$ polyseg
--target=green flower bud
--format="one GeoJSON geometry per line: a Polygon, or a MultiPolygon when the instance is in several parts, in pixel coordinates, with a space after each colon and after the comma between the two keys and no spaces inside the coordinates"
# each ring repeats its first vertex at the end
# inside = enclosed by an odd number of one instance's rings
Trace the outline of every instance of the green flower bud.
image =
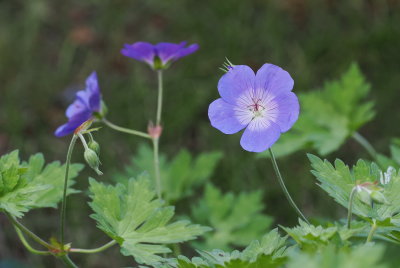
{"type": "Polygon", "coordinates": [[[100,146],[96,141],[92,139],[92,141],[91,139],[88,143],[88,147],[94,151],[95,151],[98,156],[100,156],[100,146]]]}
{"type": "Polygon", "coordinates": [[[357,196],[361,202],[365,203],[367,205],[371,206],[372,202],[371,196],[370,195],[367,191],[363,190],[358,192],[357,196]]]}
{"type": "Polygon", "coordinates": [[[89,166],[94,170],[95,170],[98,175],[102,175],[103,174],[99,169],[100,161],[98,156],[94,150],[89,148],[84,152],[84,157],[89,166]]]}
{"type": "Polygon", "coordinates": [[[390,204],[386,199],[383,193],[379,191],[373,191],[370,195],[373,200],[377,203],[384,204],[390,204]]]}

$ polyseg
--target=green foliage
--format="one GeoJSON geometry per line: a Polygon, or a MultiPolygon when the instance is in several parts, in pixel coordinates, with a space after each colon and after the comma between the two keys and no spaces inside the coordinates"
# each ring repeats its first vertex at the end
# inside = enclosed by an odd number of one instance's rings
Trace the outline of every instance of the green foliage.
{"type": "Polygon", "coordinates": [[[291,256],[290,260],[287,266],[289,268],[338,268],[336,267],[345,268],[384,268],[389,266],[382,264],[382,260],[384,251],[384,247],[380,245],[367,244],[353,248],[338,247],[331,245],[323,249],[316,254],[307,254],[300,252],[291,256]]]}
{"type": "Polygon", "coordinates": [[[400,139],[393,139],[391,144],[390,147],[390,152],[391,156],[389,157],[386,156],[382,154],[378,154],[377,157],[377,161],[378,165],[384,169],[386,169],[390,167],[390,166],[396,168],[396,169],[400,168],[400,139]]]}
{"type": "MultiPolygon", "coordinates": [[[[333,166],[329,161],[321,159],[312,155],[308,155],[314,169],[312,172],[316,177],[320,183],[320,187],[328,193],[338,203],[347,208],[352,190],[355,186],[368,182],[373,184],[380,183],[378,188],[382,189],[382,194],[387,202],[383,204],[375,203],[372,205],[365,204],[360,198],[355,198],[353,204],[353,213],[368,221],[372,219],[377,220],[377,225],[382,228],[388,231],[399,231],[400,194],[400,178],[396,170],[392,175],[390,181],[386,184],[381,184],[381,177],[383,174],[375,163],[367,164],[364,160],[359,160],[352,170],[340,160],[336,160],[333,166]]],[[[393,233],[388,233],[383,236],[388,236],[393,240],[393,233]]],[[[360,194],[356,193],[356,197],[360,197],[360,194]]],[[[400,241],[395,238],[395,240],[400,241]]]]}
{"type": "Polygon", "coordinates": [[[127,256],[133,256],[138,263],[152,264],[160,261],[164,259],[156,254],[170,253],[172,251],[164,244],[177,243],[193,239],[205,232],[210,230],[210,228],[191,224],[187,221],[179,221],[172,223],[168,223],[174,215],[174,207],[170,206],[163,206],[163,202],[159,199],[155,199],[155,193],[151,187],[149,179],[145,176],[141,176],[136,179],[130,179],[126,186],[121,184],[114,186],[107,186],[90,178],[90,189],[92,201],[90,204],[95,213],[90,216],[96,220],[98,227],[113,239],[117,241],[121,247],[121,253],[127,256]]]}
{"type": "Polygon", "coordinates": [[[366,224],[362,223],[353,224],[353,228],[349,229],[341,225],[335,225],[325,228],[321,226],[315,226],[307,223],[299,219],[299,225],[293,228],[281,227],[283,229],[295,240],[297,244],[303,251],[314,252],[323,247],[333,244],[340,246],[350,245],[349,239],[354,236],[365,232],[368,227],[366,224]]]}
{"type": "Polygon", "coordinates": [[[211,184],[207,184],[205,188],[204,197],[196,205],[192,207],[192,212],[193,218],[196,222],[213,227],[214,231],[205,235],[205,241],[201,242],[197,241],[193,242],[196,247],[209,250],[215,248],[226,250],[230,249],[230,246],[247,246],[255,237],[259,237],[265,233],[272,223],[272,218],[262,214],[264,207],[262,200],[262,191],[256,191],[247,193],[243,192],[237,195],[232,193],[222,194],[221,191],[211,184]]]}
{"type": "MultiPolygon", "coordinates": [[[[31,156],[28,162],[20,162],[18,151],[14,151],[5,155],[0,158],[0,211],[5,211],[16,217],[21,217],[32,208],[56,207],[58,202],[61,201],[63,192],[65,167],[58,162],[51,163],[45,166],[45,161],[42,154],[38,154],[31,156]]],[[[71,164],[70,169],[68,185],[68,194],[78,192],[70,187],[74,184],[73,178],[75,178],[83,166],[79,164],[71,164]]]]}
{"type": "Polygon", "coordinates": [[[299,94],[299,98],[301,107],[301,111],[299,119],[290,131],[282,136],[274,147],[277,156],[287,155],[302,149],[307,148],[316,150],[319,154],[324,155],[328,154],[338,149],[345,141],[350,136],[365,123],[371,120],[374,116],[373,103],[365,100],[370,89],[370,85],[366,81],[357,64],[352,64],[348,70],[337,80],[325,83],[322,89],[320,90],[299,94]]]}
{"type": "MultiPolygon", "coordinates": [[[[171,203],[188,196],[193,192],[194,188],[204,183],[212,174],[218,162],[223,155],[219,152],[203,153],[196,157],[192,157],[188,151],[183,148],[171,161],[167,161],[165,155],[160,155],[160,175],[162,179],[163,198],[171,203]]],[[[151,178],[154,178],[153,151],[149,146],[142,144],[139,148],[136,156],[132,158],[132,163],[126,167],[124,173],[116,177],[116,180],[120,182],[125,181],[125,178],[130,177],[134,177],[145,171],[149,173],[151,178]]]]}
{"type": "Polygon", "coordinates": [[[236,250],[230,253],[225,252],[221,250],[205,251],[199,251],[201,257],[196,257],[191,260],[185,257],[181,256],[177,259],[178,263],[176,267],[181,268],[236,268],[279,267],[286,259],[286,248],[285,244],[286,238],[281,237],[276,228],[262,237],[261,241],[254,241],[241,252],[236,250]]]}

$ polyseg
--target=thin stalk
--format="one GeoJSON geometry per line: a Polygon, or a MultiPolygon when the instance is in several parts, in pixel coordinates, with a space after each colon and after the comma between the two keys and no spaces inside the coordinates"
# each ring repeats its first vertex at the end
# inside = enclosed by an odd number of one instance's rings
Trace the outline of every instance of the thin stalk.
{"type": "Polygon", "coordinates": [[[68,184],[69,172],[69,168],[71,160],[72,153],[77,139],[77,135],[73,135],[73,136],[68,149],[66,161],[66,167],[64,181],[63,197],[61,206],[60,227],[60,236],[61,250],[64,250],[64,236],[65,222],[66,210],[67,192],[68,184]]]}
{"type": "Polygon", "coordinates": [[[355,133],[351,136],[370,154],[370,156],[374,159],[376,159],[377,155],[377,153],[373,146],[368,142],[368,140],[359,133],[357,132],[353,132],[355,133]]]}
{"type": "Polygon", "coordinates": [[[306,217],[303,214],[297,206],[290,195],[284,183],[284,181],[280,172],[277,164],[276,159],[273,152],[271,148],[269,150],[271,158],[272,163],[274,168],[274,170],[278,179],[278,181],[286,197],[290,204],[297,213],[303,220],[309,224],[310,224],[306,217]]]}
{"type": "Polygon", "coordinates": [[[155,176],[156,186],[157,195],[160,200],[162,197],[162,190],[160,174],[159,163],[159,140],[158,138],[154,138],[153,141],[153,159],[155,176]]]}
{"type": "Polygon", "coordinates": [[[115,130],[125,133],[138,136],[149,139],[152,139],[150,135],[144,132],[138,131],[131,129],[118,126],[112,123],[105,118],[103,118],[102,121],[109,127],[115,130]]]}
{"type": "Polygon", "coordinates": [[[378,226],[377,227],[376,221],[377,220],[373,219],[373,223],[371,227],[371,229],[369,233],[367,238],[366,243],[371,242],[375,232],[376,231],[378,226]]]}
{"type": "Polygon", "coordinates": [[[158,93],[157,108],[156,126],[160,125],[161,121],[162,108],[163,92],[163,83],[162,74],[162,70],[158,70],[157,72],[158,82],[158,93]]]}
{"type": "Polygon", "coordinates": [[[14,226],[18,236],[20,240],[25,247],[28,251],[34,254],[41,255],[50,255],[52,254],[48,251],[43,251],[34,249],[28,242],[25,238],[22,232],[18,227],[14,226]]]}
{"type": "Polygon", "coordinates": [[[68,255],[63,255],[59,257],[67,267],[72,268],[78,268],[78,266],[70,259],[68,255]]]}
{"type": "Polygon", "coordinates": [[[31,231],[21,223],[13,217],[13,216],[6,212],[6,214],[7,216],[14,226],[15,226],[20,230],[27,235],[33,240],[39,244],[49,249],[54,249],[56,248],[39,237],[31,231]]]}
{"type": "Polygon", "coordinates": [[[353,203],[355,195],[357,191],[357,189],[358,188],[354,187],[353,188],[350,195],[348,209],[347,226],[348,230],[349,229],[351,228],[352,212],[353,203]]]}
{"type": "Polygon", "coordinates": [[[88,249],[72,248],[68,251],[71,253],[79,253],[88,254],[97,253],[105,250],[113,246],[113,245],[117,244],[117,241],[113,240],[100,247],[92,249],[88,249]]]}

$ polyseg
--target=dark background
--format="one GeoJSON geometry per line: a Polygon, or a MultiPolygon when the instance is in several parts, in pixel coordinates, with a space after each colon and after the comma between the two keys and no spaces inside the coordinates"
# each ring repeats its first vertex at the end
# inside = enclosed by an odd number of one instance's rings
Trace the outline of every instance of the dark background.
{"type": "MultiPolygon", "coordinates": [[[[207,117],[208,104],[218,96],[216,85],[222,73],[219,69],[227,56],[234,64],[245,64],[257,69],[266,61],[285,68],[295,80],[295,92],[305,92],[320,87],[325,80],[338,78],[353,61],[357,62],[372,85],[371,99],[375,99],[377,114],[375,119],[360,130],[380,152],[387,152],[389,140],[397,136],[400,111],[398,103],[400,84],[400,1],[323,0],[225,1],[144,0],[138,1],[117,0],[89,1],[22,0],[4,1],[0,2],[0,154],[19,148],[23,159],[36,152],[43,152],[48,161],[65,160],[69,138],[57,138],[53,136],[54,130],[65,121],[64,111],[72,99],[75,91],[82,88],[85,78],[95,69],[98,73],[103,97],[109,108],[109,119],[120,125],[145,130],[149,120],[155,118],[156,100],[156,77],[147,65],[122,56],[119,51],[123,44],[139,41],[160,42],[179,42],[183,40],[200,45],[200,51],[175,63],[165,72],[164,131],[160,149],[171,157],[181,148],[187,148],[195,154],[203,151],[220,150],[225,154],[213,178],[213,182],[223,189],[235,191],[265,188],[266,213],[275,217],[277,224],[290,225],[296,224],[296,218],[275,181],[272,168],[266,159],[255,160],[254,154],[243,151],[239,145],[240,135],[226,136],[211,127],[207,117]]],[[[309,172],[310,167],[303,151],[280,160],[281,167],[293,195],[307,215],[332,219],[342,217],[345,213],[315,185],[315,181],[309,172]]],[[[95,136],[102,147],[103,181],[110,181],[111,174],[122,167],[135,152],[140,140],[104,128],[95,136]]],[[[87,197],[80,195],[70,199],[67,236],[79,247],[94,247],[107,240],[88,217],[87,197]]],[[[26,267],[55,267],[59,264],[51,258],[30,256],[22,247],[5,216],[0,215],[0,259],[21,259],[30,264],[26,267]]],[[[30,212],[23,221],[44,238],[57,234],[58,211],[50,210],[30,212]]],[[[120,257],[117,247],[101,254],[77,257],[83,267],[114,267],[132,264],[132,258],[120,257]]],[[[351,165],[358,158],[367,156],[364,150],[352,140],[328,159],[341,158],[351,165]]],[[[87,168],[79,179],[78,188],[87,189],[87,176],[94,175],[87,168]]],[[[77,149],[73,158],[76,162],[82,161],[82,149],[77,149]]]]}

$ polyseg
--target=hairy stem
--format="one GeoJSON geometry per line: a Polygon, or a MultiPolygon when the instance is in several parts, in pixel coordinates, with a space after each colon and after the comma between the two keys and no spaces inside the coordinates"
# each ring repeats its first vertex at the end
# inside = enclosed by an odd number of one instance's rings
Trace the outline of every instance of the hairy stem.
{"type": "Polygon", "coordinates": [[[39,237],[31,231],[21,223],[13,217],[13,216],[6,212],[6,214],[7,216],[14,226],[27,235],[33,240],[44,247],[49,248],[47,249],[52,249],[56,248],[39,237]]]}
{"type": "Polygon", "coordinates": [[[66,210],[67,192],[68,184],[69,172],[69,168],[71,160],[72,153],[77,139],[77,135],[73,135],[73,136],[68,149],[66,161],[66,166],[64,182],[63,197],[61,206],[60,227],[60,236],[61,250],[64,250],[64,236],[65,222],[66,210]]]}
{"type": "Polygon", "coordinates": [[[153,158],[154,168],[156,187],[157,195],[160,200],[162,197],[162,190],[160,174],[159,161],[159,140],[158,138],[154,138],[153,141],[153,158]]]}
{"type": "Polygon", "coordinates": [[[163,96],[163,85],[162,74],[162,70],[158,70],[157,72],[158,80],[158,93],[157,108],[156,126],[160,125],[161,121],[162,108],[163,96]]]}
{"type": "Polygon", "coordinates": [[[351,228],[352,212],[353,203],[355,195],[357,191],[357,189],[358,188],[354,187],[353,188],[350,195],[348,209],[347,226],[348,230],[349,229],[351,228]]]}
{"type": "Polygon", "coordinates": [[[138,131],[131,129],[118,126],[112,123],[105,118],[103,118],[102,121],[105,124],[109,127],[115,130],[125,133],[138,136],[149,139],[151,139],[151,136],[144,132],[138,131]]]}
{"type": "Polygon", "coordinates": [[[28,242],[25,238],[22,232],[18,227],[14,226],[14,227],[19,238],[22,243],[26,249],[30,252],[34,254],[41,255],[49,255],[52,254],[48,251],[43,251],[34,249],[28,242]]]}
{"type": "Polygon", "coordinates": [[[370,156],[375,160],[376,160],[377,154],[376,150],[374,148],[368,141],[368,140],[359,133],[357,132],[353,132],[355,133],[351,136],[370,154],[370,156]]]}
{"type": "Polygon", "coordinates": [[[117,241],[113,240],[100,247],[92,249],[87,249],[75,248],[71,248],[69,251],[69,252],[74,253],[79,253],[88,254],[97,253],[105,250],[113,246],[113,245],[117,244],[117,241]]]}
{"type": "Polygon", "coordinates": [[[278,181],[286,197],[290,204],[297,213],[303,220],[309,224],[309,222],[297,206],[290,195],[285,185],[284,181],[280,172],[277,164],[276,159],[273,152],[271,148],[270,147],[269,151],[271,158],[272,163],[274,168],[274,170],[278,179],[278,181]]]}
{"type": "Polygon", "coordinates": [[[377,220],[373,219],[373,223],[371,227],[371,229],[369,233],[367,238],[366,243],[371,242],[376,230],[377,230],[377,226],[378,227],[376,223],[376,221],[377,220]]]}

